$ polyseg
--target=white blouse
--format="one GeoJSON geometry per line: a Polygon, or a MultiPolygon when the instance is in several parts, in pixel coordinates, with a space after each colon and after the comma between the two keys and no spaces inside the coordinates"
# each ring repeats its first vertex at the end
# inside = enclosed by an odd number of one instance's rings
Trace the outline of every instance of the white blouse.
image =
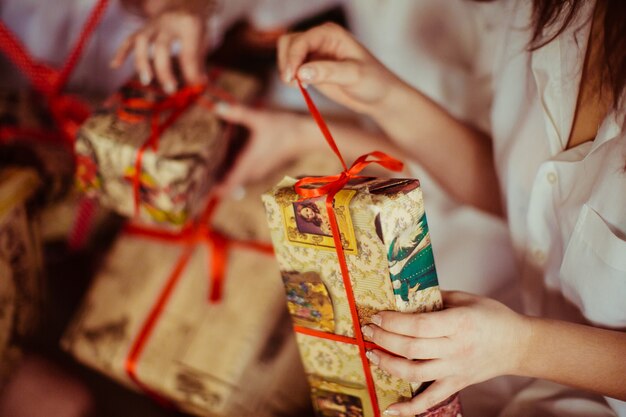
{"type": "MultiPolygon", "coordinates": [[[[501,48],[497,51],[494,72],[494,99],[491,118],[496,166],[505,200],[507,216],[515,250],[522,267],[522,295],[526,312],[530,314],[590,323],[599,327],[626,330],[626,154],[625,107],[610,113],[600,125],[595,140],[566,150],[573,121],[593,12],[594,2],[584,2],[582,16],[553,41],[533,52],[527,49],[529,41],[530,1],[511,1],[510,20],[504,25],[509,28],[501,33],[501,48]]],[[[619,416],[626,416],[626,402],[608,400],[619,416]]]]}

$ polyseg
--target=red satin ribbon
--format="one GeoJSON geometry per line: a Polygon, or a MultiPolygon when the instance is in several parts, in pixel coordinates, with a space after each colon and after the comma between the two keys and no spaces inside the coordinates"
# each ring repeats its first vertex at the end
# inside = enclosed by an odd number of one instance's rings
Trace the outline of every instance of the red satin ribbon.
{"type": "Polygon", "coordinates": [[[211,219],[218,202],[214,197],[209,203],[198,223],[189,226],[177,233],[133,225],[127,225],[124,233],[168,242],[177,243],[184,245],[183,252],[172,269],[156,301],[151,308],[137,336],[133,342],[126,359],[125,368],[127,375],[138,387],[161,403],[168,403],[163,397],[141,382],[137,374],[139,360],[159,320],[197,245],[204,244],[210,252],[209,272],[209,290],[208,299],[210,303],[221,302],[228,258],[231,248],[236,247],[256,251],[270,256],[274,254],[272,245],[260,242],[233,239],[215,230],[211,225],[211,219]]]}
{"type": "MultiPolygon", "coordinates": [[[[84,49],[89,39],[101,20],[108,4],[108,0],[99,0],[84,25],[78,39],[61,69],[56,69],[38,62],[30,55],[25,47],[4,23],[0,20],[0,50],[26,75],[33,85],[45,98],[58,130],[53,132],[38,129],[14,128],[0,128],[0,142],[16,138],[21,136],[40,141],[60,143],[71,149],[79,127],[89,116],[91,110],[89,105],[77,97],[62,92],[84,49]]],[[[94,217],[93,202],[88,199],[84,198],[80,203],[79,215],[75,221],[70,234],[70,247],[76,249],[86,241],[86,234],[94,217]]]]}
{"type": "MultiPolygon", "coordinates": [[[[61,133],[60,137],[70,146],[79,126],[90,115],[90,107],[77,97],[61,93],[78,61],[87,42],[98,25],[103,16],[109,0],[99,0],[85,23],[78,39],[61,69],[56,69],[36,61],[28,52],[19,40],[4,23],[0,21],[0,50],[29,78],[35,89],[45,97],[54,120],[61,133]]],[[[37,138],[38,134],[32,137],[37,138]]]]}
{"type": "Polygon", "coordinates": [[[300,90],[312,115],[329,145],[340,161],[344,169],[340,174],[323,177],[309,177],[299,180],[295,185],[295,190],[302,198],[312,198],[326,195],[326,206],[345,291],[353,324],[354,338],[309,329],[299,326],[294,327],[296,332],[336,341],[353,344],[358,346],[369,395],[375,416],[380,417],[380,410],[369,362],[366,356],[367,349],[383,349],[370,342],[365,341],[361,329],[351,281],[338,225],[333,206],[334,197],[351,179],[360,178],[359,174],[364,168],[373,163],[378,164],[392,171],[402,171],[403,163],[382,152],[377,151],[369,153],[360,157],[348,168],[323,118],[305,89],[298,81],[300,90]]]}
{"type": "MultiPolygon", "coordinates": [[[[132,179],[134,210],[135,216],[139,216],[140,206],[141,172],[144,153],[149,147],[156,153],[161,134],[167,129],[193,104],[197,103],[212,110],[215,104],[207,98],[207,93],[230,103],[234,103],[236,99],[226,91],[207,83],[207,84],[188,86],[183,88],[160,102],[153,102],[139,98],[132,98],[124,100],[118,112],[118,117],[128,122],[136,122],[146,119],[140,115],[131,115],[124,110],[130,108],[150,112],[150,120],[151,132],[137,152],[134,166],[135,170],[132,179]],[[163,114],[169,112],[164,121],[161,121],[163,114]]],[[[209,80],[214,80],[219,76],[220,70],[215,68],[209,75],[209,80]]],[[[232,125],[228,124],[226,135],[230,135],[232,125]]]]}

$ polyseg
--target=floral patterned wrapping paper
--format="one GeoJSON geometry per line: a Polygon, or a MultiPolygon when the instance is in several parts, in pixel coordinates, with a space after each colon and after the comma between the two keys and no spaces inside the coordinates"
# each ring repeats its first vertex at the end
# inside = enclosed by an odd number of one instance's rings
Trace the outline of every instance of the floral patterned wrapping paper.
{"type": "Polygon", "coordinates": [[[39,181],[34,171],[20,168],[2,168],[0,172],[0,386],[20,356],[19,344],[34,334],[40,322],[41,316],[43,287],[41,250],[36,218],[31,218],[26,202],[33,196],[39,185],[39,181]]]}
{"type": "MultiPolygon", "coordinates": [[[[361,178],[352,181],[335,196],[334,205],[361,326],[370,323],[370,317],[378,311],[393,310],[408,312],[423,312],[441,309],[442,304],[419,181],[412,179],[361,178]]],[[[274,246],[287,296],[288,308],[296,325],[354,338],[352,321],[326,211],[325,197],[302,200],[294,191],[295,179],[287,177],[263,197],[274,246]]],[[[345,416],[373,417],[373,409],[370,401],[358,346],[299,333],[297,339],[305,369],[309,378],[314,406],[318,415],[326,417],[345,416]]],[[[410,398],[418,392],[420,385],[400,380],[371,365],[379,406],[382,411],[392,403],[410,398]]],[[[460,414],[460,406],[456,396],[427,415],[456,416],[460,414]]]]}
{"type": "MultiPolygon", "coordinates": [[[[255,416],[300,415],[310,407],[309,391],[286,309],[283,287],[276,278],[279,273],[274,257],[239,248],[231,253],[222,304],[213,306],[207,303],[207,246],[200,245],[173,295],[139,364],[139,377],[152,388],[165,393],[185,410],[200,415],[255,416]]],[[[81,361],[133,387],[125,374],[124,363],[129,347],[181,249],[179,245],[122,235],[88,294],[83,307],[66,333],[62,345],[81,361]],[[141,275],[136,275],[137,265],[141,265],[141,275]]],[[[223,199],[215,210],[213,225],[231,238],[269,242],[269,234],[261,195],[287,172],[294,175],[304,172],[335,172],[340,165],[323,153],[311,153],[292,162],[262,180],[247,184],[244,198],[223,199]]]]}
{"type": "MultiPolygon", "coordinates": [[[[138,221],[161,225],[175,230],[199,214],[226,156],[229,129],[204,103],[213,103],[219,99],[208,90],[203,96],[178,117],[172,125],[160,134],[157,149],[147,148],[143,156],[140,180],[138,221]]],[[[97,196],[102,204],[125,216],[133,217],[135,213],[133,181],[138,150],[151,134],[151,110],[144,107],[134,108],[127,103],[139,100],[149,103],[161,103],[168,97],[153,86],[144,87],[135,80],[131,80],[82,126],[76,141],[77,167],[76,180],[80,189],[93,196],[97,196]]],[[[258,89],[258,82],[249,76],[226,70],[211,70],[211,85],[226,92],[239,102],[249,102],[255,95],[258,89]]],[[[170,115],[170,110],[161,115],[161,120],[170,115]]]]}

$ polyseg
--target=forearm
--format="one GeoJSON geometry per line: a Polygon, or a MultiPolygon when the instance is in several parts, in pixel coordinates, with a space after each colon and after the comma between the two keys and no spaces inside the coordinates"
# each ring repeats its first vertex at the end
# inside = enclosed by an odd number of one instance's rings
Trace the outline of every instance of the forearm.
{"type": "Polygon", "coordinates": [[[407,152],[411,157],[417,161],[446,189],[459,201],[496,214],[502,214],[501,198],[494,163],[491,140],[488,136],[471,126],[456,119],[440,106],[403,82],[398,81],[392,85],[384,102],[372,110],[371,115],[391,139],[407,152]]]}
{"type": "Polygon", "coordinates": [[[623,400],[626,399],[626,333],[602,329],[565,322],[535,318],[530,318],[531,330],[525,353],[519,365],[517,374],[550,380],[555,382],[623,400]]]}

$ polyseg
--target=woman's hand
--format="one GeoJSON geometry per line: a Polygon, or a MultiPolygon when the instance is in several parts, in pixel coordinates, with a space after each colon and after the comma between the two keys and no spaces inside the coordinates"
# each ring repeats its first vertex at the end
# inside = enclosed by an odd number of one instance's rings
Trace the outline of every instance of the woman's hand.
{"type": "Polygon", "coordinates": [[[407,402],[394,404],[387,409],[386,415],[414,415],[426,411],[465,387],[501,375],[518,373],[531,337],[531,326],[527,318],[516,313],[497,301],[461,292],[447,292],[443,291],[445,309],[437,312],[414,314],[394,312],[382,312],[371,318],[376,325],[364,326],[363,333],[367,338],[396,356],[378,350],[368,351],[368,359],[383,370],[402,379],[413,382],[435,381],[426,390],[407,402]]]}
{"type": "Polygon", "coordinates": [[[189,84],[201,83],[205,81],[205,75],[203,59],[206,49],[205,41],[206,19],[204,15],[197,13],[192,10],[178,9],[164,11],[150,18],[145,25],[122,43],[111,63],[112,68],[120,67],[132,51],[135,55],[135,67],[143,84],[148,85],[155,76],[165,91],[171,94],[177,90],[177,81],[173,71],[171,57],[173,44],[179,41],[180,47],[178,59],[184,80],[189,84]]]}
{"type": "Polygon", "coordinates": [[[283,111],[253,109],[239,104],[228,104],[221,102],[216,107],[216,112],[223,119],[229,122],[242,125],[250,130],[249,140],[245,149],[238,158],[232,170],[218,191],[222,194],[228,194],[252,180],[262,179],[276,169],[294,158],[307,152],[317,146],[313,141],[324,143],[313,135],[303,131],[311,129],[308,122],[302,115],[283,111]]]}
{"type": "Polygon", "coordinates": [[[383,108],[394,87],[403,83],[345,30],[336,24],[327,23],[304,32],[284,35],[278,40],[278,64],[282,79],[288,83],[295,83],[295,76],[304,84],[313,85],[330,98],[358,112],[370,114],[383,108]]]}

